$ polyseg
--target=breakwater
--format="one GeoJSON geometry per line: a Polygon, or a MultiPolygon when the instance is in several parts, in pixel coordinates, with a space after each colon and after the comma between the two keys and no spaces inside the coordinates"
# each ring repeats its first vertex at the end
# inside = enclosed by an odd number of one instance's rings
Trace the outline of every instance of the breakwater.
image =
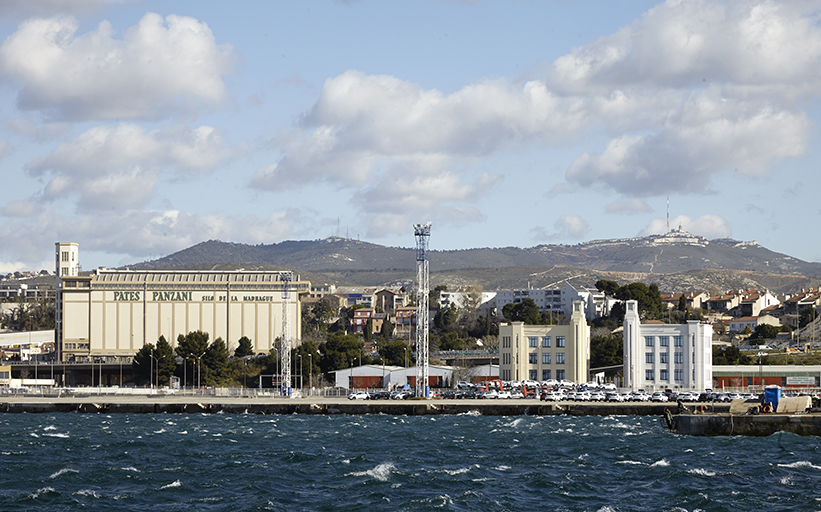
{"type": "Polygon", "coordinates": [[[548,403],[531,400],[494,401],[482,400],[402,400],[353,401],[345,399],[312,398],[264,400],[257,399],[202,397],[182,397],[178,399],[153,399],[149,397],[132,397],[122,400],[83,399],[79,398],[50,400],[46,398],[34,400],[22,398],[0,402],[0,413],[131,413],[135,414],[166,413],[173,414],[204,413],[255,414],[277,415],[289,414],[329,415],[340,414],[357,415],[378,414],[412,416],[472,414],[486,416],[548,416],[555,415],[588,416],[630,415],[647,416],[662,416],[667,408],[674,413],[678,412],[675,404],[627,403],[622,404],[570,402],[564,403],[548,403]]]}

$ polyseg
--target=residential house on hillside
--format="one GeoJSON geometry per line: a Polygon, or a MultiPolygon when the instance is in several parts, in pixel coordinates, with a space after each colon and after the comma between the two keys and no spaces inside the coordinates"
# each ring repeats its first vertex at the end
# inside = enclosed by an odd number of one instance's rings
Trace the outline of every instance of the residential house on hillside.
{"type": "Polygon", "coordinates": [[[744,297],[737,308],[737,316],[742,317],[752,317],[759,316],[764,309],[780,304],[780,301],[768,291],[760,292],[756,290],[754,292],[744,297]]]}
{"type": "Polygon", "coordinates": [[[410,302],[410,297],[402,286],[397,288],[382,288],[374,294],[374,307],[382,309],[380,310],[389,315],[393,315],[397,308],[406,306],[410,302]]]}
{"type": "Polygon", "coordinates": [[[667,309],[673,309],[677,308],[681,297],[684,296],[686,303],[686,307],[693,309],[700,309],[704,307],[704,302],[709,298],[708,294],[701,292],[690,292],[688,293],[664,293],[660,294],[663,303],[666,305],[667,309]]]}
{"type": "Polygon", "coordinates": [[[732,333],[736,333],[744,331],[748,326],[752,332],[754,331],[758,325],[762,325],[764,324],[779,327],[781,326],[781,321],[776,317],[769,315],[764,315],[760,316],[748,316],[734,319],[729,322],[729,331],[732,333]]]}

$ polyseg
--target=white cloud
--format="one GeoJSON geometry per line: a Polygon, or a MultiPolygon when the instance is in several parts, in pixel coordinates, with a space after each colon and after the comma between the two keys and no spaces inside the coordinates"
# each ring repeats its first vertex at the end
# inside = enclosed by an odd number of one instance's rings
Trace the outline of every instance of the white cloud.
{"type": "Polygon", "coordinates": [[[6,253],[21,261],[41,261],[43,248],[52,247],[56,240],[79,242],[84,250],[116,254],[127,254],[135,258],[147,259],[152,255],[166,255],[210,239],[248,243],[269,243],[302,236],[318,223],[316,213],[308,210],[288,209],[273,212],[266,217],[251,215],[238,216],[215,213],[196,214],[174,210],[127,211],[123,214],[68,216],[47,207],[40,209],[34,217],[10,219],[0,225],[0,235],[7,247],[6,253]]]}
{"type": "Polygon", "coordinates": [[[116,39],[112,25],[105,20],[89,33],[77,36],[78,22],[71,17],[29,19],[0,46],[0,74],[20,87],[17,106],[24,110],[38,110],[57,120],[124,119],[156,119],[179,113],[191,114],[202,108],[219,105],[226,95],[222,76],[233,71],[234,49],[228,44],[217,45],[210,29],[206,24],[189,17],[170,15],[164,19],[157,14],[147,13],[136,26],[127,29],[121,40],[116,39]]]}
{"type": "Polygon", "coordinates": [[[624,213],[628,214],[639,213],[646,213],[652,211],[651,207],[643,200],[637,198],[634,198],[623,201],[619,201],[607,204],[604,209],[608,213],[624,213]]]}
{"type": "Polygon", "coordinates": [[[183,126],[173,126],[147,132],[141,127],[129,123],[113,127],[102,126],[90,129],[72,141],[61,145],[49,154],[29,163],[26,170],[35,177],[50,177],[42,193],[45,200],[52,201],[67,196],[78,196],[78,206],[81,211],[109,210],[113,208],[126,209],[142,204],[152,195],[155,184],[161,172],[168,169],[177,174],[210,172],[216,166],[231,156],[231,151],[226,146],[220,133],[211,127],[203,126],[193,129],[183,126]]]}
{"type": "Polygon", "coordinates": [[[553,231],[549,233],[548,229],[542,226],[536,226],[530,230],[534,240],[539,241],[579,240],[585,238],[590,230],[589,223],[579,216],[575,215],[562,215],[553,224],[553,231]]]}
{"type": "MultiPolygon", "coordinates": [[[[684,231],[710,239],[731,237],[732,231],[727,221],[723,217],[713,214],[706,214],[692,220],[689,216],[680,215],[670,220],[670,228],[677,229],[680,227],[684,231]]],[[[647,236],[653,234],[662,234],[667,232],[667,223],[666,219],[653,219],[647,227],[638,234],[638,236],[647,236]]]]}

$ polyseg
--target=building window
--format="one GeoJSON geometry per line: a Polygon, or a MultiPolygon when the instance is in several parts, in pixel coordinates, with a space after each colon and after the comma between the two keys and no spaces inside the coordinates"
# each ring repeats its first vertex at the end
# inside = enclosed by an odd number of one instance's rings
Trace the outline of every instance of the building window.
{"type": "Polygon", "coordinates": [[[565,370],[561,369],[558,369],[556,375],[556,380],[557,380],[561,381],[565,379],[565,370]]]}
{"type": "Polygon", "coordinates": [[[664,352],[660,353],[660,362],[661,364],[665,364],[669,363],[669,355],[667,352],[664,352]]]}
{"type": "Polygon", "coordinates": [[[537,378],[537,370],[529,370],[529,379],[535,381],[537,378]]]}
{"type": "Polygon", "coordinates": [[[562,348],[565,347],[565,337],[563,336],[557,336],[556,339],[558,348],[562,348]]]}
{"type": "Polygon", "coordinates": [[[661,369],[660,372],[660,380],[665,381],[669,381],[669,371],[666,369],[661,369]]]}
{"type": "Polygon", "coordinates": [[[530,336],[528,337],[529,347],[538,347],[538,337],[534,336],[530,336]]]}
{"type": "Polygon", "coordinates": [[[542,347],[545,348],[550,348],[551,346],[551,337],[549,336],[546,336],[542,337],[542,347]]]}
{"type": "Polygon", "coordinates": [[[529,364],[537,364],[537,354],[535,353],[529,353],[529,364]]]}
{"type": "Polygon", "coordinates": [[[562,352],[560,352],[556,354],[556,364],[564,364],[565,362],[565,354],[562,352]]]}
{"type": "Polygon", "coordinates": [[[654,375],[654,370],[650,369],[649,370],[645,370],[645,379],[649,381],[651,381],[655,380],[654,375]]]}
{"type": "Polygon", "coordinates": [[[654,362],[654,353],[652,352],[647,352],[645,355],[645,363],[649,364],[653,364],[654,362]]]}
{"type": "Polygon", "coordinates": [[[652,336],[645,336],[645,346],[648,347],[653,347],[654,345],[654,337],[652,336]]]}
{"type": "Polygon", "coordinates": [[[543,353],[543,359],[542,363],[545,364],[551,364],[551,355],[548,351],[548,353],[543,353]]]}
{"type": "Polygon", "coordinates": [[[551,378],[551,370],[549,369],[545,369],[543,370],[542,371],[542,380],[550,380],[551,378]]]}
{"type": "Polygon", "coordinates": [[[682,336],[673,336],[674,342],[674,346],[679,347],[683,346],[683,340],[682,336]]]}
{"type": "Polygon", "coordinates": [[[667,336],[659,336],[659,346],[664,347],[670,346],[669,345],[669,337],[667,336]]]}
{"type": "Polygon", "coordinates": [[[674,372],[674,379],[677,381],[682,381],[683,379],[683,370],[681,369],[675,369],[674,372]]]}
{"type": "Polygon", "coordinates": [[[66,251],[62,251],[62,261],[66,262],[69,261],[68,254],[70,254],[66,251]]]}
{"type": "Polygon", "coordinates": [[[681,352],[675,352],[674,355],[674,363],[677,364],[683,364],[683,353],[681,352]]]}

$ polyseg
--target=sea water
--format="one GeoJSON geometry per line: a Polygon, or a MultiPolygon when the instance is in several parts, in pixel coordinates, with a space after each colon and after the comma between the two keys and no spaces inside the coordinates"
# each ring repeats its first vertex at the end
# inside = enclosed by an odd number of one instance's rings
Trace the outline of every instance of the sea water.
{"type": "Polygon", "coordinates": [[[0,511],[124,510],[285,511],[683,511],[820,510],[821,502],[821,455],[818,438],[781,434],[765,437],[686,437],[667,432],[659,418],[630,416],[592,417],[491,417],[472,415],[406,417],[382,415],[347,416],[263,415],[77,414],[0,414],[0,511]]]}

